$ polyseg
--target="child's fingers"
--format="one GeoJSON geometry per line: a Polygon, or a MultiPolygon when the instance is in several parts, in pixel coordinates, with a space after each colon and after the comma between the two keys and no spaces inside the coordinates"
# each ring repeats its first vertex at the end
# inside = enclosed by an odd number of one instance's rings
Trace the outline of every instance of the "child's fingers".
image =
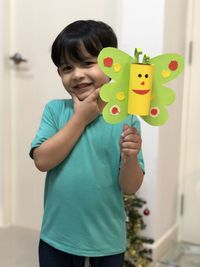
{"type": "Polygon", "coordinates": [[[99,88],[97,89],[93,92],[87,97],[87,101],[90,100],[88,101],[93,100],[91,101],[97,100],[98,96],[99,98],[99,93],[100,89],[99,88]]]}
{"type": "Polygon", "coordinates": [[[141,138],[140,134],[136,132],[137,133],[131,133],[125,136],[124,135],[123,141],[126,142],[130,142],[128,141],[133,142],[137,142],[135,143],[141,142],[141,138]]]}
{"type": "Polygon", "coordinates": [[[128,124],[124,124],[123,127],[123,132],[125,132],[130,126],[128,124]]]}
{"type": "Polygon", "coordinates": [[[124,125],[123,130],[124,130],[121,136],[120,141],[121,150],[123,154],[124,155],[128,156],[132,155],[136,155],[139,151],[141,147],[142,140],[141,137],[136,128],[126,125],[124,125]]]}
{"type": "Polygon", "coordinates": [[[125,136],[125,131],[129,128],[128,124],[124,124],[126,125],[123,125],[123,130],[120,137],[120,144],[122,142],[125,136]]]}
{"type": "Polygon", "coordinates": [[[137,155],[139,152],[141,147],[141,143],[125,142],[124,141],[121,145],[121,149],[122,155],[125,155],[123,156],[128,157],[132,155],[133,157],[133,155],[137,155]]]}
{"type": "Polygon", "coordinates": [[[138,132],[136,128],[131,126],[130,126],[124,130],[124,134],[125,136],[131,134],[138,134],[138,132]]]}
{"type": "Polygon", "coordinates": [[[127,149],[139,149],[141,144],[140,142],[122,142],[121,146],[122,150],[127,149]]]}
{"type": "Polygon", "coordinates": [[[131,126],[127,125],[129,124],[124,124],[123,127],[123,132],[124,134],[132,132],[132,133],[137,132],[137,129],[135,127],[131,126]]]}
{"type": "Polygon", "coordinates": [[[129,125],[124,125],[122,134],[121,135],[121,140],[122,138],[125,142],[125,140],[129,140],[131,135],[131,137],[135,136],[139,136],[137,137],[140,138],[140,135],[135,127],[127,126],[129,125]]]}
{"type": "Polygon", "coordinates": [[[72,98],[74,103],[76,103],[80,102],[80,101],[77,96],[73,93],[71,93],[72,98]]]}

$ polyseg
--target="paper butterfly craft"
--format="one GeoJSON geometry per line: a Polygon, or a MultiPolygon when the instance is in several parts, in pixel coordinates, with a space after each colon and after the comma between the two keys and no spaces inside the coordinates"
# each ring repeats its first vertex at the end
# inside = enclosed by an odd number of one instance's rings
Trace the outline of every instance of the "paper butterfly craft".
{"type": "Polygon", "coordinates": [[[139,116],[145,121],[151,125],[155,126],[159,126],[165,123],[168,118],[168,112],[166,107],[174,102],[175,98],[175,93],[171,89],[164,86],[164,84],[176,78],[182,71],[184,67],[184,61],[183,57],[177,54],[164,54],[150,59],[145,53],[142,63],[139,62],[139,57],[142,53],[141,49],[135,49],[135,55],[132,57],[124,52],[116,48],[107,47],[102,50],[101,51],[98,57],[98,64],[104,73],[111,78],[111,82],[102,86],[100,90],[100,98],[107,103],[103,111],[103,116],[106,122],[114,124],[122,121],[130,114],[139,116]]]}

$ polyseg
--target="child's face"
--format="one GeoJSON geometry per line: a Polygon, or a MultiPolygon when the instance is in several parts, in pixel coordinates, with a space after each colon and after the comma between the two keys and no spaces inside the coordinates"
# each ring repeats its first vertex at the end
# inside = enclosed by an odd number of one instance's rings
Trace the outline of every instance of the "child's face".
{"type": "Polygon", "coordinates": [[[62,80],[62,82],[65,88],[69,94],[70,94],[74,93],[81,101],[88,97],[95,89],[99,88],[104,84],[108,82],[109,82],[109,78],[102,72],[97,63],[97,58],[92,56],[85,50],[84,53],[84,60],[80,62],[71,62],[67,64],[64,64],[58,68],[58,72],[62,80]]]}

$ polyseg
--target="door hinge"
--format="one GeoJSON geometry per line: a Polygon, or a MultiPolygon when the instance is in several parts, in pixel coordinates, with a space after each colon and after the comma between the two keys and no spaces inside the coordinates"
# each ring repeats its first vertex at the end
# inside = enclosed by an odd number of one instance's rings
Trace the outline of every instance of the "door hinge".
{"type": "Polygon", "coordinates": [[[189,62],[189,65],[193,64],[192,63],[193,49],[193,41],[190,41],[189,44],[189,60],[188,58],[189,62]]]}
{"type": "Polygon", "coordinates": [[[180,216],[183,216],[184,210],[184,194],[181,194],[180,208],[180,216]]]}

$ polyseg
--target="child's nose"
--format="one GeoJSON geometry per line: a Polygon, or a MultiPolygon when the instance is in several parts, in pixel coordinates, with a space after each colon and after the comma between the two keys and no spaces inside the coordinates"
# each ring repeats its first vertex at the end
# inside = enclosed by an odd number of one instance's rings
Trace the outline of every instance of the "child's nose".
{"type": "Polygon", "coordinates": [[[77,67],[76,67],[73,72],[73,76],[76,80],[78,78],[79,79],[83,77],[84,77],[84,72],[83,68],[77,67]]]}

